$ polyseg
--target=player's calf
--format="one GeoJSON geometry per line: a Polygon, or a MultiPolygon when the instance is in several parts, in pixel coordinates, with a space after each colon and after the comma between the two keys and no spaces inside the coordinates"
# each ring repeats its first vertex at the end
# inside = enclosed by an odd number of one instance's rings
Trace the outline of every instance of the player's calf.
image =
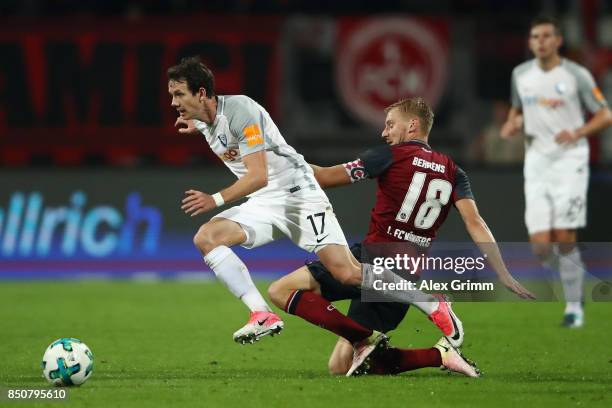
{"type": "Polygon", "coordinates": [[[343,338],[339,338],[329,359],[328,364],[328,369],[331,375],[345,375],[348,371],[351,366],[353,357],[353,347],[350,342],[343,338]]]}

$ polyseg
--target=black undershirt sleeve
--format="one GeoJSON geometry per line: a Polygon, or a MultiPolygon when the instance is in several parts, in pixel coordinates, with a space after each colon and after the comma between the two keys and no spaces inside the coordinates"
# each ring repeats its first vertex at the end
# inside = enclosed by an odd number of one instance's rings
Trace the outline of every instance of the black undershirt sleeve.
{"type": "Polygon", "coordinates": [[[358,155],[359,159],[363,162],[366,172],[369,178],[374,178],[379,176],[382,174],[392,165],[393,161],[391,146],[387,145],[382,145],[371,149],[370,149],[358,155]]]}
{"type": "Polygon", "coordinates": [[[454,201],[457,201],[461,199],[474,199],[469,179],[467,175],[464,170],[457,166],[455,177],[454,197],[454,201]]]}

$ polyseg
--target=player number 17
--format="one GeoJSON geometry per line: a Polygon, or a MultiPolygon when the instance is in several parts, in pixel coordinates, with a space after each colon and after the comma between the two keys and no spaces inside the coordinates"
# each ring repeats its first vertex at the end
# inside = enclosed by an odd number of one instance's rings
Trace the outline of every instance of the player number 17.
{"type": "MultiPolygon", "coordinates": [[[[414,227],[420,229],[428,229],[434,224],[440,214],[442,207],[448,203],[452,191],[452,187],[451,183],[443,179],[432,179],[429,183],[426,191],[425,200],[419,207],[414,222],[414,227]]],[[[407,223],[409,220],[423,188],[426,180],[426,173],[419,172],[415,172],[400,209],[396,216],[396,221],[407,223]]]]}
{"type": "Polygon", "coordinates": [[[321,212],[311,215],[310,214],[307,218],[310,222],[316,236],[320,235],[324,233],[325,225],[325,212],[321,212]],[[315,224],[315,219],[314,221],[315,216],[320,218],[320,229],[318,230],[315,224]]]}

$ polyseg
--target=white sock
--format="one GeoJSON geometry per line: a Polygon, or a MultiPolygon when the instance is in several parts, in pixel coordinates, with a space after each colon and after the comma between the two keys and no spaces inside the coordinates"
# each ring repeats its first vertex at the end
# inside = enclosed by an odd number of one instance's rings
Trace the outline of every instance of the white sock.
{"type": "Polygon", "coordinates": [[[204,258],[205,263],[210,267],[221,282],[252,311],[271,311],[271,310],[253,282],[246,266],[234,253],[231,249],[226,246],[218,246],[207,254],[204,258]]]}
{"type": "Polygon", "coordinates": [[[415,301],[411,303],[422,311],[428,316],[429,316],[438,309],[439,303],[437,299],[432,297],[432,299],[427,301],[415,301]]]}
{"type": "Polygon", "coordinates": [[[583,296],[583,283],[585,271],[585,266],[581,258],[578,248],[574,248],[569,253],[565,254],[561,253],[559,256],[559,271],[564,291],[564,295],[566,302],[565,313],[574,313],[582,310],[581,304],[583,296]]]}
{"type": "Polygon", "coordinates": [[[558,244],[556,243],[550,243],[550,250],[546,257],[539,259],[544,267],[554,272],[554,274],[550,275],[551,283],[551,300],[560,300],[564,297],[562,285],[561,286],[557,285],[557,278],[560,274],[559,265],[560,260],[558,244]]]}
{"type": "Polygon", "coordinates": [[[554,271],[558,271],[559,269],[559,255],[558,246],[556,243],[552,243],[554,244],[551,244],[551,249],[549,253],[546,258],[542,259],[542,263],[545,267],[550,269],[554,271]]]}
{"type": "MultiPolygon", "coordinates": [[[[431,295],[416,289],[414,290],[376,290],[376,293],[382,295],[386,300],[390,301],[414,305],[428,315],[437,310],[439,303],[438,299],[431,295]]],[[[370,290],[374,291],[374,280],[380,280],[386,283],[399,283],[403,278],[389,270],[385,269],[379,274],[374,274],[372,265],[363,263],[362,266],[362,281],[361,288],[365,290],[370,290]]]]}

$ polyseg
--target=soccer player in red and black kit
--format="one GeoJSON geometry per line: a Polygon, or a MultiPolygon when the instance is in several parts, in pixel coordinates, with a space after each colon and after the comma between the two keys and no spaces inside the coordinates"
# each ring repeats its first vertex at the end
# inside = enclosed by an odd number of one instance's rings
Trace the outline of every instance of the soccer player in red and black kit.
{"type": "MultiPolygon", "coordinates": [[[[436,237],[437,231],[447,216],[452,203],[459,210],[469,234],[485,254],[502,284],[522,298],[535,298],[512,277],[505,266],[494,238],[478,211],[471,190],[467,174],[447,156],[432,150],[428,143],[428,137],[433,121],[433,111],[422,98],[413,98],[400,101],[388,107],[384,130],[382,136],[386,144],[366,151],[355,161],[331,167],[313,166],[317,180],[323,188],[349,184],[369,178],[378,178],[378,188],[369,228],[362,244],[408,242],[422,248],[428,248],[436,237]]],[[[312,262],[271,284],[268,292],[273,302],[279,307],[340,336],[328,363],[331,374],[350,374],[363,369],[361,362],[355,363],[354,351],[371,336],[374,330],[385,333],[396,328],[407,312],[409,306],[403,303],[362,302],[360,288],[339,284],[320,262],[312,262]],[[338,312],[330,302],[344,299],[352,299],[347,317],[338,312]]],[[[434,347],[427,349],[380,348],[367,362],[369,372],[377,374],[393,374],[424,367],[443,367],[475,378],[480,373],[443,337],[434,347]]],[[[356,244],[351,249],[356,260],[362,260],[361,244],[356,244]]]]}

